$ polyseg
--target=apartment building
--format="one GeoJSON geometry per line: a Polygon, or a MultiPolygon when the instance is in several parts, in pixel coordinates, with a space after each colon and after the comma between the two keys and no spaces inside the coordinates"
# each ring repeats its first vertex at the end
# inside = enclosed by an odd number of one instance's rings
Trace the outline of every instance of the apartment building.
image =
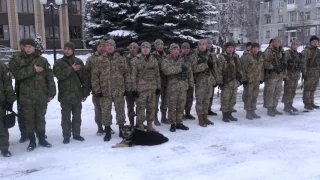
{"type": "MultiPolygon", "coordinates": [[[[53,49],[53,38],[57,49],[62,48],[65,42],[70,41],[74,43],[77,49],[85,48],[82,39],[83,34],[82,29],[82,11],[84,0],[64,0],[57,10],[54,10],[54,22],[55,34],[53,34],[52,27],[52,20],[51,11],[41,4],[39,0],[0,0],[0,44],[13,49],[19,49],[19,40],[22,38],[34,38],[38,32],[43,38],[43,44],[46,49],[53,49]]],[[[48,2],[54,2],[54,0],[48,0],[48,2]]]]}

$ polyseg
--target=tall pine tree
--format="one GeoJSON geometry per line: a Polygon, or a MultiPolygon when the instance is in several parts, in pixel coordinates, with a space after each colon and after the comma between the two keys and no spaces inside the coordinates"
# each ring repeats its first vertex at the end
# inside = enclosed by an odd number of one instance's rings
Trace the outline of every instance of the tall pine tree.
{"type": "Polygon", "coordinates": [[[139,43],[146,41],[152,42],[156,39],[162,39],[167,46],[171,43],[179,43],[188,42],[194,45],[199,39],[212,36],[215,31],[210,31],[206,30],[207,26],[213,24],[207,20],[207,17],[216,13],[215,8],[210,2],[195,0],[87,0],[86,5],[85,24],[87,35],[87,41],[93,46],[98,39],[104,39],[113,38],[117,43],[117,47],[126,47],[131,41],[135,41],[139,43]]]}

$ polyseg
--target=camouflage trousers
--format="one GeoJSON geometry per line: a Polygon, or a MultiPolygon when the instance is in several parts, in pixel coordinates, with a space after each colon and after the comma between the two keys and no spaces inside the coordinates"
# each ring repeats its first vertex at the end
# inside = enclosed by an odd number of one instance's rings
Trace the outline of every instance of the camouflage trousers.
{"type": "Polygon", "coordinates": [[[166,113],[167,111],[167,105],[166,90],[166,86],[162,86],[161,89],[160,95],[156,95],[156,99],[155,104],[156,108],[156,112],[155,115],[159,110],[159,102],[161,96],[161,100],[160,109],[161,113],[166,113]]]}
{"type": "Polygon", "coordinates": [[[0,150],[7,150],[9,147],[9,134],[8,129],[4,127],[4,123],[2,122],[4,122],[5,110],[2,108],[0,108],[0,118],[1,116],[0,121],[0,150]]]}
{"type": "Polygon", "coordinates": [[[135,107],[135,101],[136,101],[134,97],[133,96],[129,97],[127,96],[126,98],[127,112],[128,110],[127,115],[130,119],[130,117],[134,117],[136,114],[134,109],[135,107]]]}
{"type": "Polygon", "coordinates": [[[237,91],[238,88],[240,83],[235,79],[231,81],[223,85],[225,86],[222,88],[221,89],[221,109],[222,112],[232,112],[236,103],[236,99],[237,91]]]}
{"type": "Polygon", "coordinates": [[[187,96],[187,91],[180,87],[176,86],[172,86],[169,88],[167,88],[166,92],[168,96],[168,119],[171,124],[182,124],[183,122],[183,113],[186,102],[187,96]]]}
{"type": "Polygon", "coordinates": [[[242,94],[242,99],[244,103],[244,108],[246,111],[250,111],[258,109],[256,108],[258,93],[259,95],[259,90],[260,82],[251,82],[246,85],[244,85],[243,96],[242,94]]]}
{"type": "Polygon", "coordinates": [[[20,114],[25,121],[26,129],[28,133],[35,132],[41,132],[45,131],[45,126],[46,124],[45,117],[47,109],[47,104],[20,104],[21,108],[20,114]]]}
{"type": "Polygon", "coordinates": [[[305,106],[310,106],[313,102],[314,104],[314,95],[316,90],[319,83],[320,73],[320,69],[316,68],[309,68],[304,78],[304,84],[303,97],[303,101],[305,106]]]}
{"type": "Polygon", "coordinates": [[[193,104],[194,94],[194,89],[190,90],[188,90],[186,94],[186,98],[185,109],[186,112],[190,112],[193,104]]]}
{"type": "Polygon", "coordinates": [[[278,101],[281,96],[283,85],[283,76],[279,75],[277,76],[272,77],[274,78],[269,78],[265,80],[264,95],[264,107],[267,108],[275,107],[278,105],[278,101]]]}
{"type": "Polygon", "coordinates": [[[116,113],[116,119],[117,123],[115,124],[120,125],[125,124],[125,102],[124,97],[120,95],[121,96],[113,97],[100,97],[98,98],[101,108],[101,121],[104,126],[111,126],[112,124],[112,112],[111,114],[112,107],[112,103],[114,103],[114,105],[116,113]]]}
{"type": "Polygon", "coordinates": [[[98,128],[102,128],[102,111],[99,99],[99,97],[92,96],[92,101],[94,106],[95,116],[95,121],[98,127],[98,128]]]}
{"type": "Polygon", "coordinates": [[[212,92],[212,86],[208,84],[203,84],[197,83],[195,87],[196,106],[196,111],[198,116],[201,115],[207,115],[208,113],[209,102],[212,92]]]}
{"type": "Polygon", "coordinates": [[[80,135],[81,127],[81,117],[82,103],[80,102],[76,102],[78,103],[70,104],[62,103],[60,104],[62,109],[61,112],[62,115],[61,120],[61,124],[63,136],[65,138],[70,138],[71,136],[71,130],[73,136],[78,136],[80,135]],[[71,113],[72,115],[72,121],[71,118],[71,113]]]}
{"type": "Polygon", "coordinates": [[[155,90],[144,90],[146,91],[139,92],[139,98],[136,99],[137,111],[137,116],[136,121],[137,119],[137,125],[142,125],[145,120],[150,121],[154,121],[155,115],[155,108],[154,103],[155,105],[156,97],[155,90]]]}
{"type": "MultiPolygon", "coordinates": [[[[26,127],[25,122],[22,116],[18,116],[20,117],[17,117],[17,122],[18,120],[19,129],[22,137],[23,136],[27,136],[26,127]]],[[[21,112],[21,106],[19,102],[19,99],[17,99],[17,107],[18,113],[21,112]]]]}
{"type": "Polygon", "coordinates": [[[291,80],[286,80],[284,83],[284,91],[282,99],[282,102],[286,104],[291,103],[293,103],[293,100],[296,94],[296,90],[298,86],[298,79],[289,79],[291,80]]]}
{"type": "Polygon", "coordinates": [[[209,103],[208,111],[212,109],[211,108],[213,103],[214,92],[214,88],[212,88],[212,94],[210,98],[209,103]]]}

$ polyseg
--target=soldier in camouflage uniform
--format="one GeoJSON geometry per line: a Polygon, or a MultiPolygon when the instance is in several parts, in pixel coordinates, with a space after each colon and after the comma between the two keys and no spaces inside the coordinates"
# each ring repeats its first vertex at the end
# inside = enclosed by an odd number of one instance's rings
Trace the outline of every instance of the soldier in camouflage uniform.
{"type": "Polygon", "coordinates": [[[112,103],[114,103],[116,114],[117,125],[119,125],[119,136],[122,137],[120,129],[124,126],[125,122],[125,115],[124,104],[125,106],[124,96],[126,96],[130,90],[130,81],[129,68],[125,58],[115,51],[116,45],[114,40],[110,39],[106,41],[106,56],[100,60],[96,62],[92,70],[91,84],[92,88],[93,95],[97,97],[100,103],[102,111],[102,122],[105,127],[105,134],[104,141],[110,141],[111,137],[111,131],[112,117],[111,115],[112,103]]]}
{"type": "MultiPolygon", "coordinates": [[[[131,92],[126,98],[127,108],[128,117],[130,122],[130,125],[134,126],[134,117],[136,114],[134,110],[135,104],[135,99],[132,94],[131,92]]],[[[129,48],[130,52],[126,57],[127,62],[129,66],[130,74],[131,77],[132,64],[132,60],[137,54],[139,50],[139,45],[136,43],[134,42],[130,44],[128,48],[129,48]]],[[[132,83],[130,80],[130,87],[132,87],[132,83]]]]}
{"type": "MultiPolygon", "coordinates": [[[[18,119],[18,123],[20,132],[21,133],[21,137],[19,141],[20,143],[24,143],[25,142],[28,140],[28,134],[26,130],[25,122],[22,117],[23,116],[20,116],[16,119],[18,119]]],[[[24,52],[24,38],[22,38],[19,43],[20,45],[21,52],[18,52],[13,55],[10,59],[10,61],[14,61],[14,59],[19,59],[20,57],[24,52]]],[[[15,90],[16,94],[19,94],[19,81],[15,80],[15,90]]],[[[17,97],[17,109],[19,113],[21,110],[20,108],[19,97],[17,97]]]]}
{"type": "Polygon", "coordinates": [[[84,102],[89,94],[89,77],[84,67],[84,63],[80,59],[75,57],[74,50],[75,52],[75,45],[71,42],[67,42],[64,46],[64,56],[60,59],[56,60],[53,69],[54,74],[58,80],[58,91],[59,89],[58,98],[62,109],[61,112],[62,115],[61,120],[61,124],[64,138],[63,143],[67,145],[70,141],[71,132],[72,130],[73,139],[80,141],[84,141],[84,137],[80,136],[81,122],[81,115],[82,105],[81,101],[84,102]],[[71,118],[71,112],[72,114],[72,121],[71,118]]]}
{"type": "Polygon", "coordinates": [[[296,94],[296,90],[298,86],[298,82],[300,78],[300,73],[302,72],[303,62],[302,58],[302,54],[297,52],[297,50],[299,46],[299,42],[294,40],[291,44],[291,49],[285,51],[285,56],[287,59],[287,73],[284,84],[284,91],[282,101],[284,104],[284,111],[292,115],[293,115],[298,111],[297,109],[293,107],[293,100],[296,94]]]}
{"type": "Polygon", "coordinates": [[[12,82],[9,70],[6,67],[3,63],[0,63],[0,77],[1,81],[0,86],[1,91],[0,92],[0,101],[1,105],[0,110],[0,146],[1,154],[5,157],[10,157],[12,153],[8,150],[9,146],[9,133],[8,129],[4,126],[4,119],[6,112],[4,111],[12,111],[14,100],[15,102],[16,98],[12,85],[12,82]]]}
{"type": "MultiPolygon", "coordinates": [[[[185,112],[185,117],[186,119],[195,120],[195,117],[191,115],[191,113],[190,112],[193,104],[194,94],[194,88],[188,88],[186,97],[185,112]]],[[[189,43],[186,42],[181,45],[182,52],[180,56],[183,58],[184,62],[191,64],[193,60],[192,58],[194,57],[190,51],[190,47],[189,43]]],[[[194,84],[191,86],[194,87],[194,84]]]]}
{"type": "Polygon", "coordinates": [[[194,74],[195,78],[195,87],[196,105],[196,109],[199,121],[199,125],[203,127],[205,127],[208,125],[213,125],[213,122],[212,122],[207,118],[208,112],[209,101],[213,91],[212,90],[213,86],[217,83],[215,79],[217,71],[216,67],[216,63],[213,58],[209,58],[209,55],[207,51],[207,42],[204,38],[198,42],[198,49],[195,51],[192,63],[192,70],[194,74]]]}
{"type": "MultiPolygon", "coordinates": [[[[217,54],[215,53],[213,48],[212,47],[212,40],[208,39],[207,40],[207,51],[209,54],[209,58],[215,59],[214,60],[214,62],[217,62],[217,54]]],[[[210,98],[208,110],[208,115],[215,116],[217,116],[217,113],[213,112],[211,109],[213,103],[214,89],[217,86],[216,83],[212,89],[213,90],[212,94],[210,98]]]]}
{"type": "Polygon", "coordinates": [[[236,96],[238,87],[242,84],[242,72],[241,65],[239,57],[235,52],[235,43],[233,42],[229,42],[225,44],[225,51],[221,54],[219,55],[218,60],[217,66],[218,68],[218,75],[217,82],[221,90],[221,110],[223,113],[223,117],[222,119],[224,122],[237,121],[237,118],[233,117],[232,114],[234,107],[236,103],[236,96]]]}
{"type": "MultiPolygon", "coordinates": [[[[158,119],[158,114],[159,108],[158,110],[159,103],[159,99],[161,95],[161,103],[160,107],[161,113],[161,122],[165,124],[169,124],[169,122],[166,117],[167,110],[167,106],[166,91],[167,78],[159,69],[161,78],[161,90],[158,94],[157,92],[156,101],[156,106],[155,119],[154,123],[156,126],[160,126],[161,125],[158,119]]],[[[164,44],[162,40],[158,39],[154,42],[154,45],[156,49],[152,54],[157,60],[158,62],[158,67],[161,68],[161,63],[166,56],[167,55],[163,49],[164,44]]]]}
{"type": "Polygon", "coordinates": [[[310,45],[307,45],[305,48],[302,52],[304,64],[303,67],[303,77],[305,81],[304,84],[303,99],[305,111],[309,111],[314,109],[319,109],[319,106],[314,103],[314,95],[316,90],[319,83],[320,71],[320,52],[318,48],[319,40],[320,39],[316,36],[312,36],[310,39],[310,45]]]}
{"type": "Polygon", "coordinates": [[[133,95],[136,99],[137,122],[137,127],[142,130],[145,128],[143,124],[146,119],[147,121],[147,131],[157,131],[153,128],[152,123],[155,119],[155,114],[156,106],[154,106],[156,99],[156,95],[160,93],[161,83],[160,74],[157,60],[154,56],[154,54],[150,54],[151,44],[147,42],[143,42],[141,45],[141,53],[132,59],[132,70],[131,75],[133,95]]]}
{"type": "Polygon", "coordinates": [[[261,81],[263,81],[264,72],[263,63],[263,58],[261,58],[261,53],[259,52],[259,48],[260,48],[258,43],[252,43],[251,48],[249,51],[244,52],[244,53],[240,60],[241,62],[242,71],[243,75],[242,77],[244,89],[243,92],[243,96],[242,96],[244,104],[244,108],[247,112],[246,118],[250,120],[262,118],[255,113],[257,101],[257,99],[259,92],[259,86],[261,81]]]}
{"type": "Polygon", "coordinates": [[[263,53],[264,65],[265,72],[264,77],[265,81],[264,102],[264,107],[268,108],[267,114],[272,117],[276,116],[277,115],[281,115],[284,113],[279,112],[276,108],[278,104],[278,101],[281,95],[282,89],[283,80],[286,76],[286,61],[284,52],[281,46],[280,47],[281,42],[279,37],[274,37],[271,44],[263,53]]]}
{"type": "Polygon", "coordinates": [[[178,129],[185,130],[190,129],[183,124],[183,112],[186,101],[187,95],[187,89],[193,89],[194,84],[193,79],[193,75],[191,65],[192,64],[179,55],[180,49],[178,45],[173,43],[171,44],[169,49],[170,53],[163,61],[161,65],[161,69],[167,77],[167,86],[166,93],[168,96],[168,119],[171,123],[170,132],[174,132],[178,129]]]}
{"type": "Polygon", "coordinates": [[[47,104],[53,99],[56,94],[56,89],[54,80],[52,70],[50,65],[46,59],[35,52],[36,45],[33,39],[25,39],[25,52],[21,55],[19,59],[15,59],[10,61],[9,65],[12,72],[16,80],[20,81],[19,95],[19,101],[21,108],[20,115],[24,118],[30,142],[27,151],[32,151],[36,147],[35,132],[37,132],[39,140],[39,145],[46,147],[51,147],[52,145],[45,140],[45,116],[47,109],[47,104]]]}

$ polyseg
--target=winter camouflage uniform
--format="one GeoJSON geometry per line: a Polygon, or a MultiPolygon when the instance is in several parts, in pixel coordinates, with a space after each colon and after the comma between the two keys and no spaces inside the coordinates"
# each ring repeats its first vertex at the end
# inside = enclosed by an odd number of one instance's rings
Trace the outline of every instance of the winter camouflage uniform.
{"type": "MultiPolygon", "coordinates": [[[[190,89],[188,89],[187,93],[185,108],[186,114],[190,113],[193,103],[194,95],[194,89],[192,88],[190,89]]],[[[191,64],[194,60],[192,59],[196,56],[193,56],[191,52],[187,55],[186,55],[182,53],[180,54],[182,55],[180,55],[184,62],[186,62],[190,64],[191,66],[191,64]]],[[[193,85],[190,86],[193,87],[194,87],[194,83],[193,85]]]]}
{"type": "Polygon", "coordinates": [[[264,77],[265,81],[264,100],[264,107],[269,108],[273,108],[274,112],[275,111],[278,104],[278,101],[281,95],[282,90],[283,78],[285,78],[286,74],[286,61],[284,56],[285,56],[283,49],[280,46],[278,50],[271,44],[263,53],[264,65],[265,72],[264,77]]]}
{"type": "Polygon", "coordinates": [[[217,84],[223,84],[223,86],[221,89],[221,111],[226,113],[227,112],[231,113],[236,103],[236,98],[237,90],[240,85],[242,81],[242,73],[240,61],[239,56],[235,53],[229,54],[224,51],[223,53],[218,56],[218,63],[217,61],[218,73],[217,84]]]}
{"type": "Polygon", "coordinates": [[[263,59],[260,52],[258,54],[254,54],[250,51],[245,51],[245,52],[241,58],[242,76],[242,78],[243,82],[247,82],[249,84],[245,85],[244,84],[244,89],[242,97],[244,104],[244,109],[247,111],[252,111],[256,110],[257,99],[259,92],[259,86],[261,81],[263,81],[264,77],[263,59]]]}
{"type": "Polygon", "coordinates": [[[141,128],[145,119],[150,122],[154,121],[155,117],[155,106],[154,106],[156,99],[156,89],[161,89],[161,82],[159,68],[157,59],[152,55],[145,55],[141,53],[132,59],[132,69],[131,74],[132,86],[132,90],[138,92],[140,96],[136,99],[137,121],[137,125],[141,128]]]}
{"type": "Polygon", "coordinates": [[[58,80],[58,89],[59,91],[58,96],[58,100],[61,104],[61,109],[62,118],[61,124],[63,132],[63,138],[70,138],[71,134],[71,130],[73,136],[80,136],[81,120],[81,115],[82,105],[81,101],[89,95],[89,77],[84,67],[84,63],[73,55],[69,57],[65,56],[63,58],[56,60],[53,69],[54,74],[58,80]],[[75,72],[72,66],[74,64],[81,65],[81,69],[75,72]],[[71,112],[72,114],[72,122],[71,119],[71,112]]]}
{"type": "Polygon", "coordinates": [[[287,75],[289,78],[289,80],[286,80],[284,83],[284,91],[282,101],[285,104],[290,104],[292,107],[293,100],[296,94],[296,90],[298,86],[298,82],[300,78],[300,74],[302,71],[303,65],[302,54],[298,53],[298,52],[291,49],[288,50],[284,52],[287,59],[287,75]]]}
{"type": "Polygon", "coordinates": [[[193,79],[193,75],[191,65],[191,63],[184,58],[180,56],[175,57],[170,54],[164,59],[161,65],[161,69],[163,73],[167,76],[167,87],[166,92],[168,100],[168,119],[171,124],[183,124],[183,112],[186,101],[187,90],[194,85],[193,79]],[[188,72],[183,72],[182,67],[183,63],[188,69],[188,72]]]}
{"type": "Polygon", "coordinates": [[[303,58],[303,63],[304,61],[303,69],[304,83],[303,100],[305,107],[306,108],[311,109],[316,106],[315,105],[314,100],[314,95],[317,87],[319,83],[320,73],[320,50],[316,47],[310,46],[312,45],[307,45],[303,51],[302,50],[303,58]]]}
{"type": "Polygon", "coordinates": [[[9,134],[8,129],[4,127],[3,120],[4,122],[5,111],[4,107],[6,103],[11,104],[13,104],[16,99],[14,91],[12,86],[12,82],[10,74],[8,70],[4,64],[2,63],[0,63],[0,77],[1,81],[0,86],[1,91],[0,94],[0,118],[0,150],[8,150],[9,146],[9,134]]]}
{"type": "Polygon", "coordinates": [[[101,93],[103,97],[97,97],[101,107],[102,122],[104,126],[111,126],[112,122],[111,113],[112,106],[112,102],[114,103],[116,114],[117,125],[121,125],[125,124],[125,115],[124,104],[125,104],[123,95],[125,91],[130,91],[130,77],[127,63],[125,59],[119,53],[115,52],[102,57],[100,56],[97,57],[99,60],[93,63],[95,63],[94,67],[93,65],[91,81],[92,89],[94,95],[101,93]]]}
{"type": "Polygon", "coordinates": [[[21,108],[20,115],[25,120],[26,128],[28,133],[36,132],[40,132],[44,134],[45,130],[45,116],[47,109],[48,97],[54,97],[56,94],[56,89],[52,71],[51,67],[47,60],[43,57],[36,53],[29,54],[23,53],[20,58],[12,59],[9,64],[11,70],[16,80],[20,81],[19,82],[19,94],[17,94],[21,108]],[[43,71],[37,73],[33,65],[41,66],[43,69],[43,71]]]}
{"type": "MultiPolygon", "coordinates": [[[[214,90],[214,86],[212,89],[212,94],[210,98],[209,103],[208,112],[209,112],[213,111],[211,109],[213,102],[214,90]]],[[[210,57],[214,59],[214,62],[217,62],[217,54],[212,50],[209,54],[210,57]]],[[[213,113],[214,116],[216,113],[213,113]]]]}

